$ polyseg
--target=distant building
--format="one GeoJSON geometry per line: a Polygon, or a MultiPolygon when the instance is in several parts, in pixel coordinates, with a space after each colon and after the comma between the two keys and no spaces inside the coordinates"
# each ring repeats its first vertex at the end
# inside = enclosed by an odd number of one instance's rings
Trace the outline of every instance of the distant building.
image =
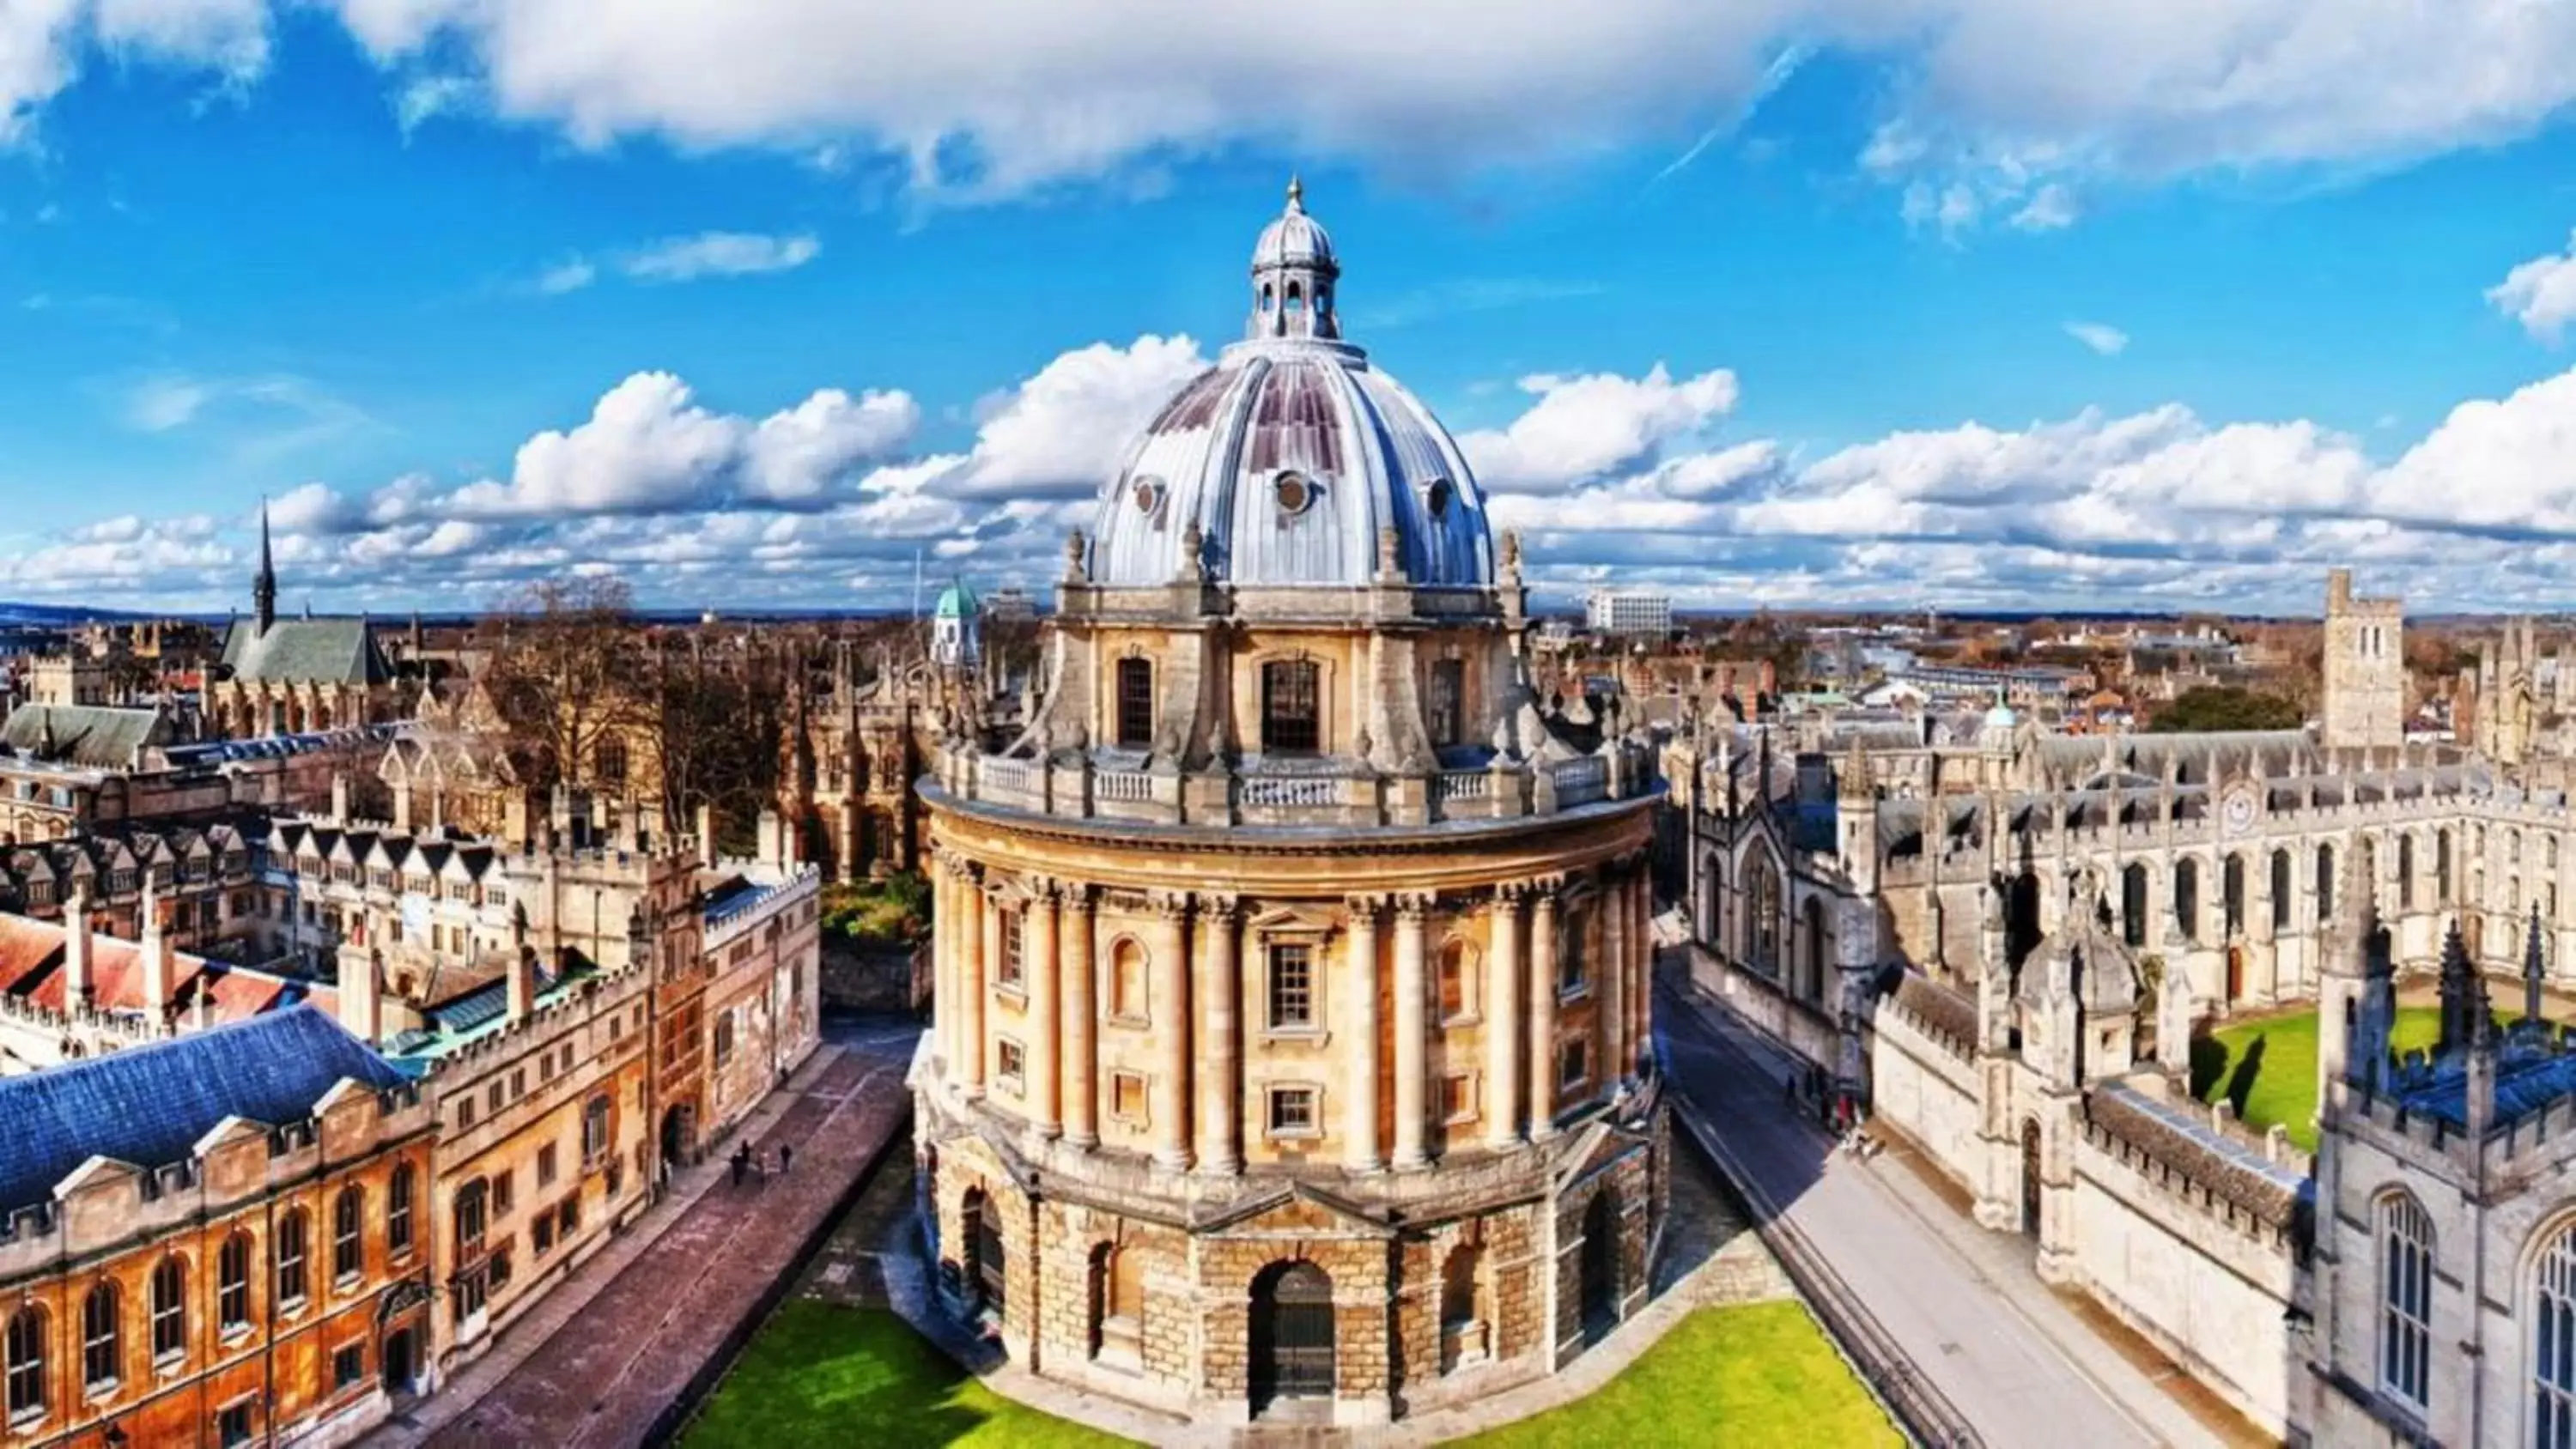
{"type": "Polygon", "coordinates": [[[2330,572],[2325,617],[2322,661],[2324,704],[2322,743],[2329,752],[2350,751],[2393,753],[2402,745],[2408,676],[2404,658],[2402,601],[2393,598],[2369,599],[2354,597],[2350,569],[2338,568],[2330,572]]]}
{"type": "Polygon", "coordinates": [[[394,671],[363,617],[279,619],[276,609],[277,584],[263,512],[261,568],[254,585],[254,616],[247,622],[236,621],[227,633],[219,674],[207,687],[205,709],[213,727],[236,739],[331,730],[390,720],[396,696],[394,671]]]}
{"type": "Polygon", "coordinates": [[[986,602],[986,616],[989,621],[1003,623],[1023,623],[1035,620],[1038,616],[1037,604],[1026,590],[1018,587],[1006,587],[996,590],[986,602]]]}
{"type": "Polygon", "coordinates": [[[961,578],[950,584],[939,596],[934,612],[931,651],[932,662],[944,669],[969,669],[980,663],[982,608],[974,592],[961,578]]]}
{"type": "Polygon", "coordinates": [[[1587,599],[1586,625],[1595,632],[1604,634],[1660,637],[1669,634],[1672,626],[1671,598],[1663,593],[1638,589],[1597,589],[1587,599]]]}

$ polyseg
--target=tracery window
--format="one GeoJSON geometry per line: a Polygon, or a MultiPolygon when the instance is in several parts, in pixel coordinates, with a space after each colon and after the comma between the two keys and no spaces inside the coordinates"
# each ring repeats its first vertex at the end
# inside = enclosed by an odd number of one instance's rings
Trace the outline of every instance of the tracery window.
{"type": "Polygon", "coordinates": [[[292,1306],[307,1296],[308,1282],[306,1261],[307,1243],[307,1215],[302,1208],[291,1210],[280,1218],[277,1229],[275,1247],[276,1296],[281,1304],[292,1306]]]}
{"type": "Polygon", "coordinates": [[[220,1250],[218,1264],[218,1329],[227,1335],[250,1324],[249,1284],[250,1278],[251,1240],[247,1232],[236,1230],[227,1239],[220,1250]]]}
{"type": "Polygon", "coordinates": [[[2421,1412],[2427,1407],[2429,1384],[2430,1306],[2434,1239],[2430,1217],[2414,1198],[2394,1192],[2378,1201],[2377,1209],[2381,1291],[2379,1380],[2382,1391],[2421,1412]]]}
{"type": "Polygon", "coordinates": [[[2561,1227],[2534,1263],[2531,1299],[2529,1354],[2531,1443],[2537,1449],[2576,1449],[2576,1223],[2561,1227]]]}
{"type": "Polygon", "coordinates": [[[362,1273],[364,1264],[362,1232],[363,1210],[363,1189],[353,1184],[343,1188],[335,1199],[333,1211],[333,1269],[335,1280],[354,1279],[362,1273]]]}
{"type": "Polygon", "coordinates": [[[2274,850],[2271,859],[2270,879],[2271,891],[2271,924],[2276,931],[2290,929],[2293,919],[2293,899],[2292,870],[2289,853],[2285,850],[2274,850]]]}

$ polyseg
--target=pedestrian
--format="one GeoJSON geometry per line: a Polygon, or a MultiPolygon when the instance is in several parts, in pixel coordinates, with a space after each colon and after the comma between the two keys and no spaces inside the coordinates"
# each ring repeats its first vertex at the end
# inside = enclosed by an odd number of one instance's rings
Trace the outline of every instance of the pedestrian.
{"type": "Polygon", "coordinates": [[[782,1176],[786,1174],[792,1165],[793,1150],[792,1145],[782,1142],[779,1149],[780,1171],[782,1176]]]}
{"type": "Polygon", "coordinates": [[[732,1185],[738,1189],[742,1184],[747,1166],[747,1146],[737,1148],[730,1161],[732,1185]]]}

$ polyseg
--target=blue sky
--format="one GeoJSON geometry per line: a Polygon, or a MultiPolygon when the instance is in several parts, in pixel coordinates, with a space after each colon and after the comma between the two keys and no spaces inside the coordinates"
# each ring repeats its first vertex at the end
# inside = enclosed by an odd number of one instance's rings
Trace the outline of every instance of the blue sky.
{"type": "Polygon", "coordinates": [[[869,606],[908,598],[916,552],[987,583],[1042,583],[1129,430],[1240,328],[1247,250],[1293,168],[1344,257],[1347,328],[1448,421],[1558,597],[1603,579],[1663,582],[1692,604],[2309,608],[2332,561],[2430,607],[2560,607],[2576,532],[2576,380],[2559,334],[2576,316],[2575,17],[2506,0],[2361,5],[2323,21],[2292,0],[2056,7],[2039,0],[1612,0],[1572,9],[1555,0],[1318,0],[1309,41],[1164,0],[963,0],[952,15],[798,0],[691,3],[423,0],[12,0],[0,5],[0,597],[209,609],[243,601],[258,500],[277,499],[288,595],[327,608],[473,608],[532,574],[612,567],[657,604],[869,606]]]}

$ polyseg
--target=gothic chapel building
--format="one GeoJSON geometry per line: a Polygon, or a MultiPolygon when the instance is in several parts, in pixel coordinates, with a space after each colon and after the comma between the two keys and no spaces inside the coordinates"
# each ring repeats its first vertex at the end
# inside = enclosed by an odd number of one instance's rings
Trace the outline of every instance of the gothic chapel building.
{"type": "Polygon", "coordinates": [[[1553,1372],[1642,1302],[1666,1189],[1668,1145],[1648,1037],[1648,848],[1655,789],[1641,738],[1543,714],[1524,674],[1525,600],[1515,539],[1493,537],[1481,492],[1448,432],[1339,331],[1337,257],[1294,185],[1253,253],[1249,334],[1182,390],[1134,443],[1101,499],[1094,532],[1069,539],[1038,709],[1016,734],[947,739],[922,789],[935,837],[937,1024],[917,1067],[918,1138],[944,1295],[1033,1372],[1097,1392],[1214,1421],[1379,1422],[1553,1372]]]}

